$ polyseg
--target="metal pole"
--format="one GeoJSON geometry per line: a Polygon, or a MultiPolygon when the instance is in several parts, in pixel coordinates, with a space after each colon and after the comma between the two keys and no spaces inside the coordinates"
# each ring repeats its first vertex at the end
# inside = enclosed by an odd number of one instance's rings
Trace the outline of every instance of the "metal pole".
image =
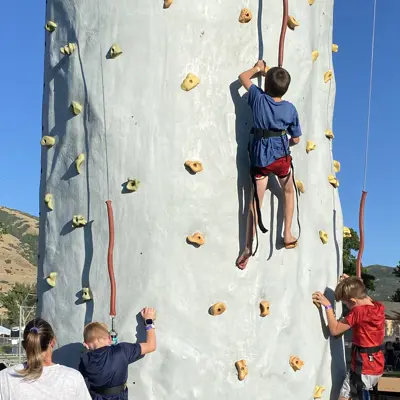
{"type": "Polygon", "coordinates": [[[21,344],[22,346],[21,340],[22,320],[22,306],[19,306],[19,334],[18,351],[18,360],[20,364],[21,362],[21,344]]]}

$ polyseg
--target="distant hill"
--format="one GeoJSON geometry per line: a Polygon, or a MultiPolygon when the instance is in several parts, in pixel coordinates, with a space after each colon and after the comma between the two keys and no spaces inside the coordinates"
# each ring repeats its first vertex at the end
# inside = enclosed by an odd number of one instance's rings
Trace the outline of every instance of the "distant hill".
{"type": "Polygon", "coordinates": [[[0,291],[7,291],[15,282],[26,283],[33,283],[36,281],[37,267],[37,259],[38,237],[39,231],[38,218],[19,211],[0,206],[0,225],[6,233],[0,234],[0,291]]]}
{"type": "Polygon", "coordinates": [[[399,279],[394,276],[392,272],[393,268],[388,266],[376,265],[372,265],[365,268],[369,273],[375,276],[375,292],[371,294],[374,299],[381,301],[388,301],[396,290],[400,288],[400,284],[399,279]]]}

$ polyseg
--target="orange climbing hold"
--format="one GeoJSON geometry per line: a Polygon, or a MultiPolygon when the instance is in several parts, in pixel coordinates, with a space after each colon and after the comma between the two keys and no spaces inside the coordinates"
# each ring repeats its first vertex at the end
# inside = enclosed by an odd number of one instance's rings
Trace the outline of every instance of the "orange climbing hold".
{"type": "Polygon", "coordinates": [[[295,356],[291,356],[289,362],[290,365],[294,371],[297,371],[301,369],[304,365],[304,363],[299,357],[295,356]]]}
{"type": "Polygon", "coordinates": [[[328,130],[326,131],[325,132],[325,136],[329,139],[334,139],[334,135],[332,130],[328,130]]]}
{"type": "Polygon", "coordinates": [[[245,360],[240,360],[235,363],[235,366],[237,370],[238,374],[238,379],[241,381],[245,379],[248,374],[248,369],[247,364],[245,360]]]}
{"type": "Polygon", "coordinates": [[[333,175],[329,175],[328,178],[329,183],[335,188],[339,187],[339,180],[333,175]]]}
{"type": "Polygon", "coordinates": [[[261,301],[260,304],[260,315],[261,317],[265,317],[270,314],[270,305],[268,301],[261,301]]]}
{"type": "Polygon", "coordinates": [[[210,315],[214,316],[218,316],[225,312],[226,311],[226,307],[225,303],[221,302],[219,302],[210,307],[209,312],[210,315]]]}
{"type": "Polygon", "coordinates": [[[199,161],[193,161],[187,160],[184,165],[188,169],[193,173],[197,173],[202,171],[203,169],[202,163],[199,161]]]}
{"type": "Polygon", "coordinates": [[[239,17],[239,19],[238,19],[240,23],[246,23],[250,22],[252,18],[252,14],[250,10],[246,8],[245,8],[241,10],[239,17]]]}
{"type": "Polygon", "coordinates": [[[201,246],[205,243],[204,235],[198,232],[197,232],[192,235],[187,237],[187,241],[188,243],[196,246],[196,247],[200,247],[201,246]]]}
{"type": "Polygon", "coordinates": [[[173,0],[164,0],[164,4],[163,8],[166,9],[170,7],[173,3],[173,0]]]}
{"type": "Polygon", "coordinates": [[[291,16],[289,16],[288,19],[287,23],[289,28],[289,29],[293,30],[297,27],[300,26],[299,22],[297,21],[295,17],[291,16]]]}
{"type": "Polygon", "coordinates": [[[326,83],[330,81],[333,77],[333,71],[331,70],[327,70],[329,71],[325,72],[324,77],[324,82],[326,83]]]}

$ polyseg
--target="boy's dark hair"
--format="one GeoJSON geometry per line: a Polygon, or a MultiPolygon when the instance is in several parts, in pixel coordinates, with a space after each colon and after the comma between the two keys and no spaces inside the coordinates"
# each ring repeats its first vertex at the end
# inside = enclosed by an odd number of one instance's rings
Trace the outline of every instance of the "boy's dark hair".
{"type": "Polygon", "coordinates": [[[343,279],[337,286],[335,290],[335,297],[336,301],[350,301],[352,298],[357,299],[363,299],[367,297],[367,293],[366,288],[363,282],[360,278],[356,277],[348,277],[350,278],[343,279]]]}
{"type": "Polygon", "coordinates": [[[284,68],[280,67],[272,67],[267,71],[265,79],[265,92],[272,97],[282,97],[287,91],[289,87],[291,81],[291,77],[289,73],[284,68]]]}

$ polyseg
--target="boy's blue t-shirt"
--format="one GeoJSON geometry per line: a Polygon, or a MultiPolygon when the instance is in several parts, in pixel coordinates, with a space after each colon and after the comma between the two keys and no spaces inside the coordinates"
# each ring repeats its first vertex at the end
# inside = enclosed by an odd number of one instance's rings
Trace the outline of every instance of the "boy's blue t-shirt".
{"type": "MultiPolygon", "coordinates": [[[[295,106],[291,103],[286,101],[276,102],[260,88],[253,84],[249,89],[248,103],[252,109],[254,126],[256,128],[271,130],[276,131],[286,130],[291,137],[298,137],[302,135],[301,131],[298,114],[295,106]]],[[[265,167],[271,164],[276,160],[290,153],[288,135],[281,136],[283,137],[260,138],[254,137],[250,150],[250,159],[252,167],[265,167]]]]}
{"type": "Polygon", "coordinates": [[[94,389],[110,388],[118,386],[126,383],[128,378],[128,365],[136,361],[141,355],[141,346],[137,343],[120,343],[116,345],[104,347],[82,354],[79,369],[85,380],[93,400],[128,400],[128,389],[117,395],[108,396],[97,394],[94,389]]]}

